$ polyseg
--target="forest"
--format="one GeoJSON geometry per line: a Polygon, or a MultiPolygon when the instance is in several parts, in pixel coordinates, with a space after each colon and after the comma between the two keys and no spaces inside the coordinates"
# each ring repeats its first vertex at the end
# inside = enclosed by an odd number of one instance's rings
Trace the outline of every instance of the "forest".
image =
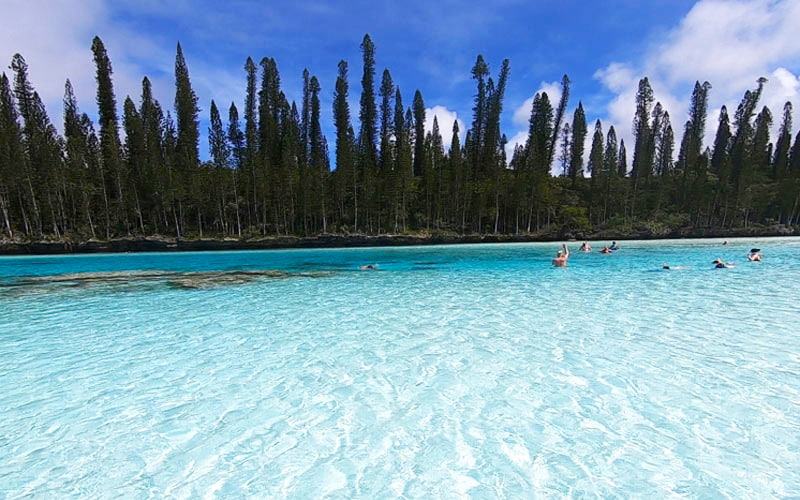
{"type": "Polygon", "coordinates": [[[362,67],[358,115],[349,107],[350,73],[348,62],[340,61],[333,91],[333,110],[320,109],[321,81],[304,70],[302,102],[289,102],[282,91],[277,62],[269,57],[244,62],[245,93],[242,110],[210,101],[209,161],[200,160],[199,105],[180,44],[175,57],[175,97],[172,110],[155,100],[149,79],[144,76],[138,100],[126,96],[120,111],[114,91],[111,60],[99,36],[90,45],[96,68],[96,123],[80,109],[69,80],[65,82],[62,134],[52,122],[29,77],[27,63],[20,53],[13,56],[8,74],[0,76],[0,239],[20,241],[69,239],[78,241],[159,236],[182,238],[254,238],[274,235],[451,233],[456,234],[535,234],[646,229],[655,234],[680,228],[731,229],[773,224],[796,225],[800,216],[800,134],[792,139],[792,105],[786,102],[774,139],[772,110],[758,105],[766,79],[755,81],[731,116],[724,106],[715,118],[714,144],[704,147],[711,83],[695,83],[679,143],[668,112],[656,101],[648,78],[640,79],[633,116],[633,145],[617,139],[615,128],[587,122],[581,102],[569,117],[570,79],[564,75],[559,102],[552,102],[544,91],[534,96],[527,140],[507,159],[500,122],[511,63],[504,59],[495,74],[480,54],[470,72],[475,85],[471,120],[462,145],[456,121],[451,144],[445,146],[436,119],[430,131],[424,130],[426,106],[420,89],[404,96],[386,68],[376,82],[375,47],[368,34],[361,43],[362,67]],[[322,112],[332,112],[335,126],[334,155],[319,123],[322,112]]]}

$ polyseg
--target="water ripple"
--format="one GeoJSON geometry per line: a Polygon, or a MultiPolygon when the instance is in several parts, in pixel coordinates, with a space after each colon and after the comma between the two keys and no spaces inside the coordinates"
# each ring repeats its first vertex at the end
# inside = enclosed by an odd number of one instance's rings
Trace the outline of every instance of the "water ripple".
{"type": "MultiPolygon", "coordinates": [[[[700,265],[681,272],[650,272],[664,262],[709,262],[720,253],[716,243],[628,243],[618,256],[577,255],[566,270],[549,267],[550,247],[539,245],[241,253],[174,256],[124,256],[114,265],[104,259],[66,258],[3,261],[4,283],[18,276],[162,268],[178,273],[267,268],[289,273],[337,269],[323,279],[254,280],[242,285],[180,290],[163,286],[70,288],[0,296],[0,497],[407,498],[718,497],[763,498],[800,496],[800,347],[795,327],[800,317],[795,297],[800,296],[800,240],[758,241],[770,253],[763,264],[717,272],[700,265]],[[362,262],[381,263],[381,272],[357,272],[362,262]]],[[[740,241],[725,251],[747,250],[753,241],[740,241]]]]}

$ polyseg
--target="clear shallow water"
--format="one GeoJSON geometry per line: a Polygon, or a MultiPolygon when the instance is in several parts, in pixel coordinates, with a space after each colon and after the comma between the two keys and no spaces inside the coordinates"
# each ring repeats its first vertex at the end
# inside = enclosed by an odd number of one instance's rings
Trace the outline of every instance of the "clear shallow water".
{"type": "Polygon", "coordinates": [[[549,266],[556,244],[524,244],[403,248],[0,258],[0,406],[0,498],[105,497],[414,498],[629,497],[762,498],[800,496],[800,239],[718,241],[623,242],[623,250],[610,256],[574,252],[567,270],[549,266]],[[121,281],[49,286],[46,279],[15,287],[21,278],[71,273],[155,270],[181,272],[267,269],[285,270],[288,276],[188,290],[131,276],[121,281]],[[753,245],[764,249],[764,263],[747,263],[744,255],[753,245]],[[736,262],[736,269],[714,270],[709,262],[718,256],[736,262]],[[679,271],[660,271],[663,261],[693,268],[679,271]],[[356,271],[364,263],[379,263],[380,271],[356,271]],[[295,274],[331,270],[318,278],[295,274]]]}

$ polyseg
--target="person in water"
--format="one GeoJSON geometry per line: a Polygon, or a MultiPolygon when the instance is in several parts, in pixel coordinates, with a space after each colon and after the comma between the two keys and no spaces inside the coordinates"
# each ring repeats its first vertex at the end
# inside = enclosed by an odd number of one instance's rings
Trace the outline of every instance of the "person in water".
{"type": "Polygon", "coordinates": [[[720,269],[727,268],[731,268],[735,267],[731,264],[727,263],[720,258],[716,258],[712,263],[715,264],[715,268],[720,269]]]}
{"type": "Polygon", "coordinates": [[[762,260],[762,256],[760,252],[760,249],[754,248],[748,253],[747,257],[749,261],[754,262],[759,262],[762,260]]]}
{"type": "Polygon", "coordinates": [[[552,264],[557,267],[566,267],[568,259],[570,254],[567,245],[562,243],[562,250],[557,251],[557,256],[553,259],[552,264]]]}
{"type": "Polygon", "coordinates": [[[587,243],[589,242],[583,242],[580,247],[579,250],[583,252],[591,252],[592,249],[590,244],[587,243]]]}
{"type": "Polygon", "coordinates": [[[609,254],[613,253],[613,250],[607,246],[604,246],[599,252],[599,253],[604,254],[609,254]]]}
{"type": "Polygon", "coordinates": [[[376,270],[378,269],[378,265],[376,264],[366,264],[368,265],[364,265],[360,266],[360,270],[376,270]]]}
{"type": "Polygon", "coordinates": [[[615,240],[609,248],[611,251],[615,251],[619,250],[619,248],[616,243],[615,240]]]}

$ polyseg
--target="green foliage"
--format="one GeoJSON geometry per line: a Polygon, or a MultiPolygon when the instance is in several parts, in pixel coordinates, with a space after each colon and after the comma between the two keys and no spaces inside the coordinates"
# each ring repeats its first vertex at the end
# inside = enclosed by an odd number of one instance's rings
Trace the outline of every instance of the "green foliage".
{"type": "Polygon", "coordinates": [[[361,44],[363,67],[358,125],[351,123],[347,61],[340,61],[332,94],[335,135],[335,170],[331,171],[329,146],[321,125],[323,93],[321,82],[305,69],[301,102],[289,102],[282,89],[276,60],[264,56],[257,67],[252,58],[246,59],[243,125],[236,105],[230,104],[226,124],[215,101],[210,101],[209,161],[203,163],[198,156],[199,109],[181,46],[176,51],[174,116],[153,97],[150,81],[144,76],[140,100],[125,97],[122,109],[123,144],[109,57],[99,37],[92,42],[97,84],[98,129],[80,109],[71,83],[65,82],[63,135],[57,131],[29,77],[27,63],[19,53],[11,61],[12,78],[0,74],[0,235],[7,238],[104,238],[166,234],[179,237],[228,236],[248,237],[335,232],[426,234],[489,233],[667,235],[735,228],[756,231],[774,224],[795,225],[800,217],[800,133],[792,140],[792,106],[785,104],[776,139],[770,138],[773,115],[766,106],[756,113],[765,80],[746,92],[732,119],[722,107],[712,149],[703,149],[710,84],[696,82],[675,162],[675,135],[668,111],[655,99],[647,77],[639,81],[633,127],[635,140],[630,174],[626,146],[612,126],[605,137],[597,120],[588,156],[584,150],[587,131],[586,113],[580,101],[569,124],[564,122],[570,91],[569,77],[563,76],[561,98],[555,107],[546,92],[534,96],[527,140],[506,159],[507,139],[500,126],[510,65],[505,59],[493,77],[488,62],[478,54],[471,72],[475,85],[472,118],[463,142],[457,120],[447,149],[435,116],[431,130],[425,130],[425,103],[418,89],[408,109],[388,69],[382,71],[376,107],[375,45],[367,34],[361,44]]]}

